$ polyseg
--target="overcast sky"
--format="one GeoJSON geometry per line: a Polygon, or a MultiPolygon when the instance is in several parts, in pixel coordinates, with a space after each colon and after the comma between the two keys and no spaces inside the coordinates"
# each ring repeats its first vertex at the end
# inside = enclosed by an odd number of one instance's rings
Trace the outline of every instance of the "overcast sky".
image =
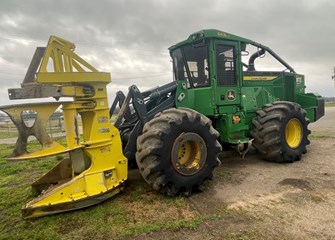
{"type": "Polygon", "coordinates": [[[334,96],[334,82],[331,78],[335,64],[335,0],[284,0],[280,1],[258,0],[218,0],[214,1],[178,0],[152,0],[148,1],[132,0],[103,0],[99,1],[65,0],[50,1],[46,0],[0,0],[0,105],[14,103],[8,100],[7,88],[19,87],[22,81],[36,47],[45,45],[50,35],[56,35],[74,42],[77,47],[76,52],[99,70],[111,72],[112,82],[108,88],[111,97],[119,90],[126,90],[132,84],[136,84],[142,90],[172,81],[171,64],[167,48],[176,43],[187,38],[189,34],[202,29],[215,28],[254,40],[270,47],[300,73],[305,74],[307,91],[320,93],[324,96],[334,96]]]}

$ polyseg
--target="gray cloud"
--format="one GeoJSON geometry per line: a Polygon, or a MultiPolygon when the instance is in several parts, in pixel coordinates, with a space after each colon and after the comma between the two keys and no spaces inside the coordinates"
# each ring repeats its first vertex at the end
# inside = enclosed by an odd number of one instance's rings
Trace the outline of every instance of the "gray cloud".
{"type": "MultiPolygon", "coordinates": [[[[306,75],[308,90],[330,96],[334,95],[334,85],[330,78],[331,70],[334,64],[335,40],[334,16],[335,2],[330,0],[321,0],[317,1],[301,0],[294,1],[240,0],[232,1],[228,0],[204,1],[150,0],[146,1],[132,0],[71,1],[61,0],[56,1],[38,0],[2,0],[0,11],[0,78],[2,89],[9,87],[19,87],[36,46],[45,45],[50,34],[57,35],[76,43],[78,52],[94,66],[103,71],[111,71],[113,83],[109,88],[112,97],[118,89],[125,89],[133,83],[144,89],[159,85],[172,80],[171,65],[167,48],[175,43],[184,39],[192,32],[206,28],[216,28],[252,39],[270,47],[286,60],[299,72],[306,75]]],[[[8,102],[7,96],[0,96],[2,102],[8,102]]]]}

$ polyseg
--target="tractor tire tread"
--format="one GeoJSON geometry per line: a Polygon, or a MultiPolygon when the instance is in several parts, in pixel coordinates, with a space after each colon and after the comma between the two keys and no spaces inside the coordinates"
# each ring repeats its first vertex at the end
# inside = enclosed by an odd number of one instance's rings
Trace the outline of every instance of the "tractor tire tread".
{"type": "Polygon", "coordinates": [[[160,192],[172,196],[179,194],[187,196],[191,195],[192,191],[201,188],[202,183],[207,179],[211,179],[213,176],[212,172],[214,168],[218,166],[220,162],[217,157],[218,152],[221,151],[221,146],[216,139],[219,135],[218,131],[213,128],[211,120],[194,110],[185,108],[170,108],[155,115],[155,117],[144,125],[143,130],[143,134],[138,137],[137,142],[137,147],[136,160],[141,174],[147,183],[160,192]],[[170,153],[164,153],[163,150],[167,140],[171,142],[169,139],[170,135],[177,129],[185,127],[185,125],[192,129],[193,127],[202,128],[202,132],[207,132],[207,138],[210,142],[206,144],[208,148],[207,154],[211,154],[212,158],[207,160],[206,167],[201,174],[197,174],[194,176],[192,181],[179,181],[186,177],[179,175],[177,180],[172,177],[175,174],[170,174],[171,168],[175,171],[172,166],[166,167],[167,162],[172,162],[166,155],[170,153]]]}
{"type": "Polygon", "coordinates": [[[252,122],[253,128],[250,132],[250,135],[254,138],[253,145],[262,155],[265,160],[276,162],[285,163],[297,161],[301,160],[301,154],[305,153],[307,152],[306,145],[310,144],[308,137],[311,131],[307,129],[309,121],[306,117],[306,112],[299,104],[286,101],[278,101],[264,105],[261,110],[256,111],[256,117],[252,122]],[[295,149],[289,148],[284,139],[285,125],[291,118],[298,118],[302,125],[302,140],[299,146],[295,149]]]}

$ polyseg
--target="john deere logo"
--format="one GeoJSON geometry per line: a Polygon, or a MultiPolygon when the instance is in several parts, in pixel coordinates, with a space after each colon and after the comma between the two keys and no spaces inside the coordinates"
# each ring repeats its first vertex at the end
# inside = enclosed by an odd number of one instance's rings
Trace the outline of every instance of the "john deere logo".
{"type": "Polygon", "coordinates": [[[236,96],[235,91],[233,90],[229,90],[227,93],[227,98],[230,102],[231,101],[235,100],[236,96]]]}

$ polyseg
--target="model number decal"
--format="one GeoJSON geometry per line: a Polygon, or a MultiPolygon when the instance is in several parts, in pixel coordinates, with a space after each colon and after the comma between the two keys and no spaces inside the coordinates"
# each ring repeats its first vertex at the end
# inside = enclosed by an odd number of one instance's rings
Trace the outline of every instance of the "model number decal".
{"type": "Polygon", "coordinates": [[[104,116],[102,117],[98,117],[98,123],[107,123],[108,121],[108,117],[104,116]]]}
{"type": "Polygon", "coordinates": [[[108,128],[101,128],[97,131],[100,133],[106,133],[110,132],[110,129],[108,128]]]}

